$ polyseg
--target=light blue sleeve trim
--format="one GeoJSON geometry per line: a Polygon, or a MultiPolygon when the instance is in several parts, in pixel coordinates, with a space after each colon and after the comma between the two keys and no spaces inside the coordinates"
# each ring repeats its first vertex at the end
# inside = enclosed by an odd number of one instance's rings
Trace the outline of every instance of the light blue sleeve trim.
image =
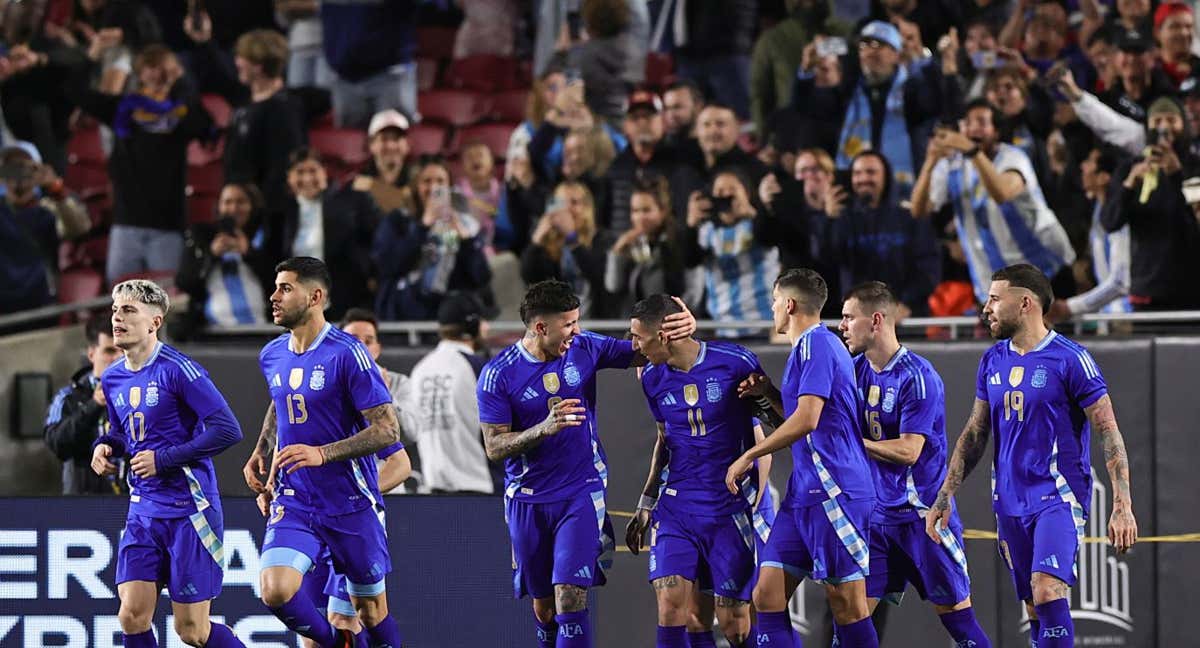
{"type": "Polygon", "coordinates": [[[346,586],[348,594],[358,597],[375,597],[385,592],[385,581],[384,579],[368,584],[357,584],[347,579],[346,586]]]}
{"type": "Polygon", "coordinates": [[[796,566],[790,565],[775,561],[763,561],[760,565],[760,567],[772,567],[780,569],[798,579],[812,578],[810,572],[805,571],[796,566]]]}
{"type": "Polygon", "coordinates": [[[350,617],[355,617],[358,613],[350,601],[334,596],[330,596],[328,600],[328,612],[350,617]]]}
{"type": "Polygon", "coordinates": [[[310,557],[295,549],[284,547],[274,547],[263,552],[260,561],[260,569],[272,567],[288,567],[306,575],[314,563],[310,557]]]}

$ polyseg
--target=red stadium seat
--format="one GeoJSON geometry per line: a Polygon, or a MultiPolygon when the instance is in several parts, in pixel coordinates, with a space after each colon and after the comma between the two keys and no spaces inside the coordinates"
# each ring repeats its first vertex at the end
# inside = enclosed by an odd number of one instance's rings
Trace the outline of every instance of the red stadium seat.
{"type": "Polygon", "coordinates": [[[447,129],[437,124],[421,123],[413,127],[408,131],[407,138],[412,155],[431,154],[439,154],[443,152],[447,143],[446,139],[447,129]]]}
{"type": "Polygon", "coordinates": [[[83,195],[106,194],[110,193],[110,186],[108,172],[106,166],[102,163],[69,163],[63,178],[65,185],[77,194],[83,195]]]}
{"type": "Polygon", "coordinates": [[[446,86],[489,93],[515,87],[517,67],[515,59],[491,55],[476,55],[452,61],[446,74],[446,86]]]}
{"type": "Polygon", "coordinates": [[[367,139],[365,131],[357,129],[342,128],[313,129],[309,133],[309,144],[325,158],[340,162],[342,166],[356,167],[364,164],[369,157],[366,141],[367,139]]]}
{"type": "Polygon", "coordinates": [[[221,95],[206,93],[201,96],[201,102],[219,128],[225,128],[229,123],[232,113],[232,108],[221,95]]]}
{"type": "Polygon", "coordinates": [[[418,95],[418,110],[423,119],[458,127],[469,125],[482,120],[487,114],[487,101],[485,96],[474,92],[458,90],[435,90],[418,95]]]}
{"type": "Polygon", "coordinates": [[[473,140],[479,140],[488,146],[497,161],[505,160],[509,141],[512,132],[519,126],[515,123],[486,123],[468,127],[462,130],[458,139],[459,145],[456,149],[460,151],[462,147],[473,140]]]}
{"type": "Polygon", "coordinates": [[[81,164],[104,167],[107,159],[102,146],[99,127],[91,127],[78,129],[73,132],[67,146],[68,160],[69,165],[81,164]]]}
{"type": "Polygon", "coordinates": [[[522,122],[526,116],[526,108],[530,90],[524,89],[503,91],[493,94],[491,98],[491,118],[498,121],[515,122],[522,122]]]}
{"type": "Polygon", "coordinates": [[[224,139],[220,138],[215,144],[209,145],[205,145],[198,141],[193,141],[189,143],[187,154],[188,165],[193,167],[200,166],[205,166],[214,163],[220,164],[223,158],[224,150],[224,139]]]}
{"type": "Polygon", "coordinates": [[[200,195],[215,195],[219,193],[223,185],[223,169],[221,163],[219,161],[202,166],[188,168],[188,184],[186,191],[187,196],[200,195]]]}
{"type": "Polygon", "coordinates": [[[214,221],[216,217],[216,210],[219,194],[208,194],[202,193],[190,196],[187,198],[188,220],[188,224],[205,223],[210,223],[214,221]]]}
{"type": "Polygon", "coordinates": [[[674,64],[672,55],[656,52],[651,52],[647,57],[645,67],[645,84],[660,90],[669,84],[673,72],[674,64]]]}
{"type": "Polygon", "coordinates": [[[417,56],[435,59],[451,59],[456,33],[456,28],[436,27],[423,27],[417,29],[417,56]]]}
{"type": "Polygon", "coordinates": [[[104,282],[102,275],[97,270],[87,267],[75,267],[64,272],[59,276],[58,293],[58,302],[64,304],[74,303],[94,298],[103,294],[104,282]]]}
{"type": "Polygon", "coordinates": [[[437,84],[440,64],[438,60],[431,58],[423,58],[417,58],[418,91],[423,92],[433,89],[437,84]]]}

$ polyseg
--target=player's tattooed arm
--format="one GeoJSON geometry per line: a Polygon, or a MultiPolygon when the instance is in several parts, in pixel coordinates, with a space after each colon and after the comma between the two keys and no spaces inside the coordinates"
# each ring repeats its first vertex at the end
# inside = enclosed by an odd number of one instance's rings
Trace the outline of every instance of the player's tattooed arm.
{"type": "Polygon", "coordinates": [[[486,454],[489,460],[497,461],[525,453],[540,444],[546,437],[554,435],[564,428],[582,425],[586,417],[586,410],[579,399],[571,399],[561,400],[551,407],[546,419],[531,428],[518,432],[512,431],[511,424],[500,424],[482,423],[482,429],[486,454]]]}
{"type": "Polygon", "coordinates": [[[274,402],[272,401],[268,406],[262,425],[259,437],[254,450],[243,469],[243,475],[247,485],[252,491],[260,494],[266,492],[268,487],[264,485],[260,476],[266,473],[270,476],[274,472],[267,470],[268,458],[275,448],[277,431],[277,423],[274,402]]]}
{"type": "Polygon", "coordinates": [[[269,455],[275,448],[277,436],[277,421],[274,402],[270,402],[261,427],[260,435],[255,448],[255,453],[265,457],[269,455]]]}
{"type": "Polygon", "coordinates": [[[388,402],[363,411],[362,415],[368,423],[367,427],[348,438],[321,446],[320,450],[325,463],[353,459],[375,453],[399,441],[399,424],[397,420],[394,407],[388,402]]]}
{"type": "Polygon", "coordinates": [[[949,463],[948,472],[935,502],[926,516],[926,529],[929,536],[937,542],[936,522],[941,519],[943,528],[948,528],[950,521],[951,499],[966,478],[978,463],[986,450],[991,430],[990,409],[987,401],[976,398],[969,418],[957,442],[949,463]]]}
{"type": "Polygon", "coordinates": [[[1110,541],[1119,553],[1124,553],[1137,541],[1137,525],[1132,509],[1130,469],[1123,437],[1118,427],[1110,397],[1106,394],[1090,406],[1084,410],[1092,430],[1101,437],[1106,466],[1113,488],[1113,510],[1110,517],[1108,533],[1110,541]]]}

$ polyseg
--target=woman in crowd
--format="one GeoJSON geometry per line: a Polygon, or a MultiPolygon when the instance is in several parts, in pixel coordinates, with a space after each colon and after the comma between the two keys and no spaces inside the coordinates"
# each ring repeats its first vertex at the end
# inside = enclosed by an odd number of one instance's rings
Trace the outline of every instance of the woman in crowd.
{"type": "Polygon", "coordinates": [[[528,285],[548,279],[557,279],[571,284],[580,297],[582,317],[590,317],[601,300],[604,268],[604,252],[594,246],[596,232],[595,207],[592,195],[586,185],[577,181],[564,181],[555,188],[550,203],[533,232],[530,245],[524,249],[521,259],[521,276],[528,285]]]}
{"type": "Polygon", "coordinates": [[[629,313],[634,303],[654,294],[682,295],[685,289],[683,257],[670,204],[670,193],[665,179],[657,177],[650,180],[640,180],[635,183],[631,198],[631,227],[618,238],[608,252],[604,278],[605,288],[611,295],[612,312],[615,316],[629,313]]]}

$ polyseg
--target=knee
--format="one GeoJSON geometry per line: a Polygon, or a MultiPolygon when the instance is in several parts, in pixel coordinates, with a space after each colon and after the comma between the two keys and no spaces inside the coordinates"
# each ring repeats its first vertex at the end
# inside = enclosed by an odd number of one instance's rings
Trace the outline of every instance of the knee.
{"type": "Polygon", "coordinates": [[[1059,599],[1066,598],[1069,594],[1069,587],[1062,581],[1052,576],[1039,574],[1035,574],[1032,580],[1031,586],[1033,597],[1033,605],[1041,605],[1059,599]]]}
{"type": "Polygon", "coordinates": [[[840,625],[846,625],[853,623],[869,616],[869,610],[865,598],[861,599],[842,588],[828,587],[827,594],[830,608],[835,621],[840,625]]]}
{"type": "Polygon", "coordinates": [[[118,620],[123,633],[128,634],[138,634],[151,629],[154,608],[122,602],[118,614],[118,620]]]}
{"type": "Polygon", "coordinates": [[[387,616],[386,600],[384,598],[383,594],[373,597],[355,597],[353,602],[359,617],[364,625],[368,627],[374,627],[387,616]]]}
{"type": "Polygon", "coordinates": [[[210,625],[207,619],[192,619],[176,615],[174,625],[175,632],[182,642],[190,646],[200,647],[204,645],[207,640],[210,629],[210,625]]]}
{"type": "Polygon", "coordinates": [[[282,607],[295,596],[297,589],[282,581],[270,578],[264,577],[261,582],[261,596],[263,601],[266,606],[272,609],[282,607]]]}
{"type": "Polygon", "coordinates": [[[787,605],[787,601],[783,594],[782,588],[773,583],[768,582],[764,582],[760,581],[754,588],[752,595],[752,602],[757,611],[774,612],[783,611],[787,605]]]}
{"type": "Polygon", "coordinates": [[[587,589],[581,586],[562,584],[560,585],[555,585],[555,595],[557,612],[561,614],[575,612],[587,609],[588,601],[587,589]]]}
{"type": "Polygon", "coordinates": [[[533,612],[539,623],[548,624],[555,620],[556,610],[554,600],[548,597],[546,598],[537,598],[533,599],[533,612]]]}

